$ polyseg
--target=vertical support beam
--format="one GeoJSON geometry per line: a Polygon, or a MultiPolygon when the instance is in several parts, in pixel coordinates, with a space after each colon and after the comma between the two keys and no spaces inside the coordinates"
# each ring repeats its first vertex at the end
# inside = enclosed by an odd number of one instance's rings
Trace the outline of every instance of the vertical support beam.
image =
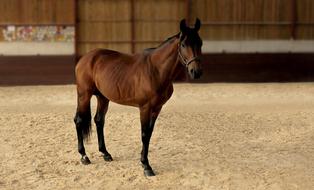
{"type": "Polygon", "coordinates": [[[23,3],[19,2],[14,4],[16,5],[14,6],[17,6],[16,10],[17,8],[15,16],[17,16],[18,20],[18,23],[23,23],[23,21],[25,22],[23,18],[24,14],[25,15],[24,11],[25,12],[23,8],[23,3]],[[17,14],[18,13],[20,14],[17,14]]]}
{"type": "Polygon", "coordinates": [[[73,0],[73,11],[74,17],[73,15],[74,23],[74,50],[75,62],[77,62],[79,57],[78,52],[78,40],[79,42],[78,35],[78,24],[79,20],[78,15],[78,0],[73,0]]]}
{"type": "Polygon", "coordinates": [[[191,8],[192,4],[191,0],[185,0],[185,13],[186,17],[185,15],[186,19],[187,25],[190,25],[191,21],[191,8]]]}
{"type": "Polygon", "coordinates": [[[130,13],[131,30],[131,52],[134,53],[135,53],[135,38],[136,36],[135,31],[136,33],[135,28],[135,2],[134,0],[130,0],[131,5],[130,8],[131,8],[130,13]]]}
{"type": "MultiPolygon", "coordinates": [[[[185,0],[185,14],[186,24],[189,26],[191,23],[191,15],[192,1],[190,0],[185,0]]],[[[189,82],[190,80],[189,76],[187,72],[185,72],[185,78],[184,82],[189,82]]]]}
{"type": "Polygon", "coordinates": [[[296,39],[296,35],[297,19],[297,1],[295,0],[291,0],[291,19],[290,34],[291,38],[294,40],[296,39]]]}

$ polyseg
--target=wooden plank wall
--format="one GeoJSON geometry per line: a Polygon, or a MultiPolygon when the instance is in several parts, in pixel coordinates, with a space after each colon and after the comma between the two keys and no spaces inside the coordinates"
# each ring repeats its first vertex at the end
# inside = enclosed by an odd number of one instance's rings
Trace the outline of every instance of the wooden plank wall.
{"type": "MultiPolygon", "coordinates": [[[[49,26],[58,25],[71,26],[75,26],[75,17],[74,0],[12,0],[0,0],[0,14],[1,12],[0,21],[0,31],[9,25],[13,25],[18,26],[22,25],[29,26],[27,25],[42,26],[44,25],[49,26]]],[[[1,32],[0,37],[0,41],[3,41],[3,35],[1,32]]]]}
{"type": "Polygon", "coordinates": [[[296,37],[298,39],[314,39],[314,1],[312,0],[297,0],[297,19],[300,24],[298,26],[297,24],[296,37]],[[311,25],[308,23],[312,23],[311,25]]]}
{"type": "Polygon", "coordinates": [[[134,0],[134,5],[133,14],[132,11],[131,0],[78,0],[78,24],[79,54],[81,55],[95,48],[107,48],[124,52],[129,53],[132,51],[132,43],[136,43],[134,48],[136,52],[140,51],[145,48],[156,46],[161,41],[178,32],[177,24],[180,18],[184,18],[185,14],[184,7],[184,0],[162,0],[158,1],[144,0],[134,0]],[[132,13],[134,16],[134,30],[132,30],[132,13]],[[132,32],[134,32],[133,37],[135,39],[132,39],[132,32]]]}
{"type": "Polygon", "coordinates": [[[157,46],[160,42],[165,40],[169,37],[176,34],[179,30],[179,21],[186,16],[185,7],[185,0],[161,0],[157,1],[147,0],[135,0],[135,39],[136,43],[135,47],[135,51],[138,52],[145,48],[157,46]]]}
{"type": "Polygon", "coordinates": [[[294,37],[297,39],[314,39],[314,0],[277,0],[196,0],[190,1],[190,8],[186,7],[187,0],[133,0],[134,4],[134,34],[132,34],[132,0],[79,0],[79,53],[83,54],[92,49],[98,47],[108,48],[130,53],[132,50],[132,43],[135,43],[135,52],[138,52],[145,48],[155,46],[168,37],[178,32],[178,24],[181,19],[187,17],[187,10],[190,9],[190,23],[192,23],[196,17],[200,18],[204,24],[201,30],[201,35],[204,40],[286,40],[294,37]],[[297,14],[294,17],[294,8],[297,14]],[[295,18],[295,27],[292,23],[295,18]]]}
{"type": "Polygon", "coordinates": [[[98,48],[105,48],[122,51],[123,52],[130,52],[131,50],[130,44],[131,38],[131,33],[130,10],[131,12],[130,0],[78,0],[78,50],[79,56],[93,49],[98,48]]]}
{"type": "Polygon", "coordinates": [[[207,25],[202,28],[201,34],[205,40],[253,40],[257,39],[261,40],[284,39],[290,39],[292,36],[292,25],[294,14],[294,9],[296,10],[295,21],[296,39],[314,39],[314,24],[314,0],[249,0],[194,0],[191,9],[193,17],[199,17],[207,25]]]}
{"type": "Polygon", "coordinates": [[[0,21],[0,25],[12,24],[17,25],[42,24],[51,25],[55,24],[68,25],[72,25],[75,23],[74,6],[74,0],[0,0],[0,14],[1,12],[0,21]]]}
{"type": "Polygon", "coordinates": [[[212,40],[239,40],[262,39],[285,39],[290,38],[290,29],[289,25],[279,26],[275,24],[271,25],[242,25],[239,23],[263,23],[290,22],[291,16],[289,5],[289,0],[231,0],[196,0],[192,6],[192,16],[198,16],[204,23],[208,22],[208,25],[202,28],[201,34],[205,39],[212,40]],[[238,23],[238,25],[232,25],[229,23],[238,23]]]}
{"type": "MultiPolygon", "coordinates": [[[[178,28],[179,20],[187,16],[186,2],[189,0],[73,0],[0,0],[0,27],[11,24],[20,25],[51,25],[55,24],[64,25],[74,25],[77,20],[78,44],[79,56],[97,47],[113,49],[129,53],[132,51],[132,43],[136,52],[140,51],[145,48],[155,46],[168,37],[178,32],[178,28]],[[77,19],[75,18],[75,11],[74,7],[75,1],[77,2],[77,19]],[[132,30],[132,17],[134,22],[134,30],[132,30]],[[134,2],[134,8],[132,13],[132,1],[134,2]]],[[[204,24],[201,30],[201,35],[204,40],[256,40],[291,39],[291,23],[293,19],[293,1],[296,2],[296,12],[295,39],[314,39],[314,0],[309,0],[199,0],[190,0],[191,7],[189,7],[191,22],[198,16],[204,24]],[[259,25],[255,23],[267,23],[259,25]]]]}

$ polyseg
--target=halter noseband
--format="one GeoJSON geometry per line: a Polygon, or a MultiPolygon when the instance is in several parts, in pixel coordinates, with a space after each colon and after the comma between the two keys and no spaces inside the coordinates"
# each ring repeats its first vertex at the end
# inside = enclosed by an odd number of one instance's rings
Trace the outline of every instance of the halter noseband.
{"type": "Polygon", "coordinates": [[[186,57],[185,59],[181,53],[180,48],[181,50],[181,43],[179,43],[178,46],[178,54],[181,60],[181,63],[187,68],[191,62],[192,63],[194,61],[198,61],[201,59],[197,56],[192,58],[193,59],[187,60],[186,57]]]}

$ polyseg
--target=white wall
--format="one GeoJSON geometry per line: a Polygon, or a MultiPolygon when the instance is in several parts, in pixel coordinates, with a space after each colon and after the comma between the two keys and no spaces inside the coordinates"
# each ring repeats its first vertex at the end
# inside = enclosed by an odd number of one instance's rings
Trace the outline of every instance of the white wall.
{"type": "MultiPolygon", "coordinates": [[[[314,53],[314,41],[308,40],[299,40],[271,41],[262,40],[258,41],[204,41],[202,49],[203,53],[267,53],[314,53]]],[[[0,55],[73,55],[75,52],[74,42],[0,42],[0,55]]]]}
{"type": "Polygon", "coordinates": [[[72,55],[75,53],[75,49],[74,44],[73,42],[0,42],[0,55],[72,55]]]}
{"type": "Polygon", "coordinates": [[[254,41],[204,41],[202,49],[203,53],[224,53],[222,52],[229,53],[291,53],[314,53],[314,40],[256,40],[254,41]]]}

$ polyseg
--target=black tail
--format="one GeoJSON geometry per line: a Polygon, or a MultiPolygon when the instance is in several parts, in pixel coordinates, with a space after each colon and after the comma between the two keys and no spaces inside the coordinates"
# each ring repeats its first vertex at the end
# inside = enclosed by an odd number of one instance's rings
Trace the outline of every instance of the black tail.
{"type": "Polygon", "coordinates": [[[85,113],[81,113],[77,112],[74,118],[74,121],[76,125],[77,130],[82,132],[83,138],[84,140],[88,140],[90,136],[91,132],[91,114],[90,109],[89,111],[85,113]]]}

